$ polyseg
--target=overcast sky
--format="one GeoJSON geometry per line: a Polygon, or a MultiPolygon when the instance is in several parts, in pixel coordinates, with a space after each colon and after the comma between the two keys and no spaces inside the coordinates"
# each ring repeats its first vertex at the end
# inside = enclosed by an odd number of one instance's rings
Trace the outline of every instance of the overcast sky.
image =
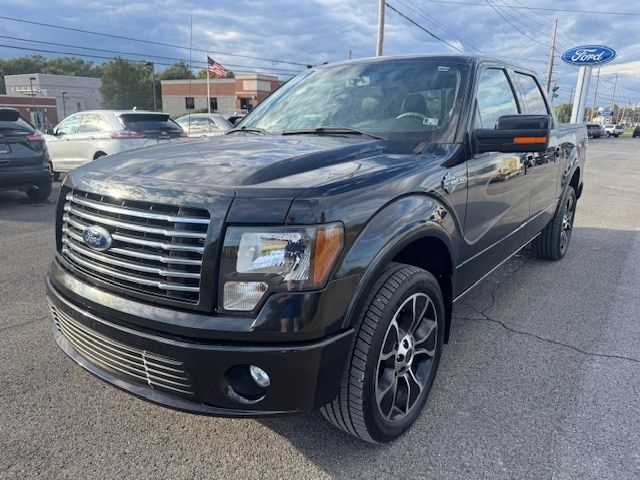
{"type": "MultiPolygon", "coordinates": [[[[137,2],[133,0],[1,0],[0,15],[33,21],[184,46],[180,49],[74,32],[0,19],[0,44],[39,49],[109,56],[114,54],[22,41],[16,38],[141,54],[156,62],[159,71],[172,60],[151,57],[150,55],[189,59],[190,21],[193,17],[193,48],[212,51],[211,56],[235,71],[276,70],[283,78],[304,67],[284,63],[235,57],[213,52],[229,52],[250,56],[308,64],[346,60],[350,51],[354,59],[374,55],[377,18],[377,0],[150,0],[137,2]]],[[[559,21],[558,47],[560,51],[582,44],[602,44],[614,48],[619,55],[613,63],[602,70],[598,93],[598,105],[610,104],[615,74],[621,75],[616,103],[640,102],[640,11],[630,2],[589,0],[447,0],[387,0],[390,4],[435,34],[466,53],[482,53],[506,59],[535,69],[544,80],[548,58],[551,24],[556,17],[559,21]],[[577,12],[576,9],[613,12],[626,11],[631,14],[615,15],[577,12]],[[559,12],[518,8],[512,6],[564,9],[571,12],[559,12]]],[[[452,47],[435,39],[387,8],[384,55],[416,53],[458,53],[452,47]]],[[[561,87],[558,101],[568,101],[578,70],[563,63],[557,55],[553,79],[561,87]]],[[[1,46],[0,57],[5,58],[38,52],[14,49],[1,46]]],[[[194,71],[202,67],[206,54],[193,51],[194,71]]],[[[587,105],[592,105],[595,86],[595,71],[587,105]]],[[[131,59],[143,56],[121,55],[131,59]]],[[[52,53],[41,53],[47,56],[59,56],[52,53]]]]}

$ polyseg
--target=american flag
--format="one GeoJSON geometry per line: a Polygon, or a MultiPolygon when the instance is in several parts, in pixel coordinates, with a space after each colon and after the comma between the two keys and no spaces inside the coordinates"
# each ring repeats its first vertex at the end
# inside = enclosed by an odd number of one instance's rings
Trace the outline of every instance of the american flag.
{"type": "Polygon", "coordinates": [[[207,56],[208,70],[211,73],[220,77],[226,77],[229,72],[219,63],[215,62],[211,57],[207,56]]]}

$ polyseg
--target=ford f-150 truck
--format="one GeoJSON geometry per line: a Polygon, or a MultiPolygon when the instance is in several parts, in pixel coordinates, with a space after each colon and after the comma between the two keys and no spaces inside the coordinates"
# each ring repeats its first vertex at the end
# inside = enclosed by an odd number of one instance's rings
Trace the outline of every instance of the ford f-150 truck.
{"type": "Polygon", "coordinates": [[[432,387],[444,343],[448,340],[454,303],[492,271],[529,243],[537,257],[559,261],[568,250],[577,201],[582,191],[587,134],[584,125],[559,125],[533,72],[486,57],[417,56],[360,60],[310,69],[284,84],[225,136],[110,155],[70,172],[61,188],[56,227],[57,251],[45,281],[53,319],[52,332],[60,347],[78,364],[115,386],[162,405],[203,414],[240,417],[304,412],[319,408],[331,423],[364,440],[380,444],[398,437],[417,419],[432,387]]]}

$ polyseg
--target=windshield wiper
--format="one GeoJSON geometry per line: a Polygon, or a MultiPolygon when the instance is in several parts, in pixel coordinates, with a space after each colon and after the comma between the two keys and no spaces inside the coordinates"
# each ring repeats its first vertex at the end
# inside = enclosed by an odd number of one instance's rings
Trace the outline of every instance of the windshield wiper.
{"type": "Polygon", "coordinates": [[[225,134],[228,134],[236,132],[241,132],[256,133],[266,135],[269,133],[264,129],[257,127],[253,127],[241,126],[243,127],[235,128],[230,130],[225,134]]]}
{"type": "Polygon", "coordinates": [[[376,139],[385,140],[384,138],[365,131],[349,127],[337,126],[321,126],[313,129],[300,129],[286,130],[282,132],[282,135],[314,134],[323,135],[321,134],[329,135],[352,134],[366,136],[376,139]]]}

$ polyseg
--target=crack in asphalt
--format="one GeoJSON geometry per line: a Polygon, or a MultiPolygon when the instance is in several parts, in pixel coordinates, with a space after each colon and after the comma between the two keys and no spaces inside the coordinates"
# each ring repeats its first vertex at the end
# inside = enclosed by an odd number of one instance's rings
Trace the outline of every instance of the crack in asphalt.
{"type": "MultiPolygon", "coordinates": [[[[622,360],[640,364],[640,359],[635,358],[622,355],[610,354],[605,354],[587,351],[573,345],[565,343],[552,339],[540,336],[536,334],[511,327],[501,320],[491,317],[482,311],[467,303],[463,303],[463,304],[479,314],[483,318],[457,317],[464,321],[485,321],[494,323],[500,326],[505,330],[513,333],[534,338],[543,342],[569,349],[581,354],[594,357],[622,360]]],[[[492,297],[492,306],[495,302],[495,296],[494,292],[490,292],[492,297]]]]}
{"type": "Polygon", "coordinates": [[[496,287],[488,292],[491,297],[491,302],[483,311],[466,302],[459,302],[463,305],[471,309],[483,318],[460,317],[456,317],[464,321],[485,321],[494,323],[500,326],[505,330],[513,333],[534,338],[540,341],[555,345],[564,348],[589,356],[628,361],[635,363],[640,363],[640,359],[635,358],[622,355],[610,354],[605,354],[587,351],[573,345],[565,343],[529,332],[511,327],[501,320],[491,317],[485,312],[493,307],[496,302],[495,293],[502,287],[503,283],[517,273],[528,261],[532,255],[522,255],[523,261],[513,271],[496,283],[496,287]]]}
{"type": "Polygon", "coordinates": [[[14,324],[6,326],[7,327],[0,328],[0,333],[9,330],[17,328],[44,320],[49,318],[49,315],[43,315],[45,316],[38,317],[27,321],[22,323],[14,324]]]}

